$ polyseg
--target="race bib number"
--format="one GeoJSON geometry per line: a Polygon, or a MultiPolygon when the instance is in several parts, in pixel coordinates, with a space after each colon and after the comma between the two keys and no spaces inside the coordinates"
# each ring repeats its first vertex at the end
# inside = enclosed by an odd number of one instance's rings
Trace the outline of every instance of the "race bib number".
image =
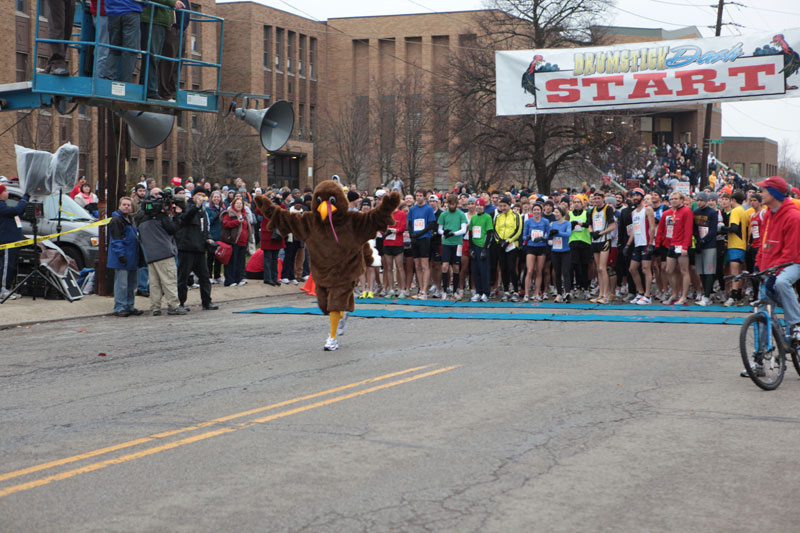
{"type": "Polygon", "coordinates": [[[596,231],[602,231],[604,228],[603,220],[599,217],[595,217],[594,219],[593,217],[593,230],[596,231]]]}
{"type": "Polygon", "coordinates": [[[709,228],[704,226],[698,226],[700,238],[703,239],[707,236],[709,232],[709,228]]]}
{"type": "Polygon", "coordinates": [[[666,236],[668,239],[672,239],[673,237],[673,230],[674,226],[670,223],[668,223],[666,231],[666,236]]]}
{"type": "Polygon", "coordinates": [[[516,244],[512,242],[510,243],[509,243],[505,249],[506,252],[510,252],[514,250],[516,248],[516,244]]]}
{"type": "Polygon", "coordinates": [[[419,232],[425,229],[425,219],[414,219],[413,224],[413,228],[415,232],[419,232]]]}
{"type": "Polygon", "coordinates": [[[633,225],[634,227],[634,231],[637,235],[638,234],[641,232],[641,224],[639,223],[637,223],[633,225]]]}
{"type": "Polygon", "coordinates": [[[756,239],[760,238],[760,234],[759,227],[757,224],[755,224],[751,226],[752,238],[756,239]]]}
{"type": "Polygon", "coordinates": [[[626,233],[631,236],[634,226],[633,224],[629,224],[626,228],[626,233]]]}
{"type": "Polygon", "coordinates": [[[675,249],[675,253],[678,254],[682,254],[683,252],[683,247],[681,246],[676,246],[675,249]]]}
{"type": "Polygon", "coordinates": [[[21,229],[22,227],[22,225],[21,220],[19,216],[16,216],[14,217],[17,227],[21,229]]]}
{"type": "Polygon", "coordinates": [[[541,230],[534,229],[531,234],[531,238],[534,239],[541,237],[543,237],[543,231],[541,230]]]}
{"type": "Polygon", "coordinates": [[[561,249],[563,246],[563,242],[562,237],[556,237],[552,240],[552,244],[553,248],[561,249]]]}
{"type": "Polygon", "coordinates": [[[403,235],[403,242],[406,243],[410,243],[411,241],[410,237],[408,233],[409,232],[404,232],[403,235]]]}
{"type": "Polygon", "coordinates": [[[472,238],[477,240],[481,239],[482,235],[482,227],[480,226],[473,226],[472,231],[472,238]]]}
{"type": "Polygon", "coordinates": [[[456,255],[458,257],[462,257],[463,245],[459,245],[457,246],[456,255]]]}

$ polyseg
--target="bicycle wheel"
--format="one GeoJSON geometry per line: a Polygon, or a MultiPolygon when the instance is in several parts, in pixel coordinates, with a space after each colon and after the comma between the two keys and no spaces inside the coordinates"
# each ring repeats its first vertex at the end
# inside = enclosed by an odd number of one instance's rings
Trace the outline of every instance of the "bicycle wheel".
{"type": "Polygon", "coordinates": [[[743,363],[749,376],[756,385],[765,390],[774,390],[781,384],[785,371],[785,353],[775,331],[768,331],[766,318],[763,314],[757,313],[749,316],[742,326],[740,333],[740,350],[743,363]],[[768,350],[768,335],[773,335],[772,349],[768,350]]]}
{"type": "Polygon", "coordinates": [[[798,349],[796,349],[790,353],[794,368],[795,368],[796,372],[800,375],[800,353],[798,353],[798,349]]]}

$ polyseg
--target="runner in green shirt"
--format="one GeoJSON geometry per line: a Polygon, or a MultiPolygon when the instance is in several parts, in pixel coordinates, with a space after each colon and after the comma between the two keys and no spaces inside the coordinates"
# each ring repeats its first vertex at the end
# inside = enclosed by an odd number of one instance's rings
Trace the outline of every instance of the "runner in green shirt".
{"type": "Polygon", "coordinates": [[[484,198],[477,198],[476,203],[476,213],[469,221],[467,232],[470,238],[470,251],[472,270],[474,274],[474,293],[470,301],[475,302],[479,301],[488,302],[490,287],[490,266],[489,247],[493,234],[493,224],[492,217],[484,212],[486,202],[484,198]]]}
{"type": "MultiPolygon", "coordinates": [[[[447,209],[440,214],[438,220],[438,233],[443,236],[441,253],[442,261],[442,280],[440,297],[444,300],[449,292],[450,273],[452,269],[453,277],[453,285],[457,290],[459,283],[460,264],[463,236],[467,230],[468,221],[464,212],[458,209],[458,197],[452,193],[446,198],[447,209]]],[[[464,295],[457,295],[457,300],[464,295]]]]}

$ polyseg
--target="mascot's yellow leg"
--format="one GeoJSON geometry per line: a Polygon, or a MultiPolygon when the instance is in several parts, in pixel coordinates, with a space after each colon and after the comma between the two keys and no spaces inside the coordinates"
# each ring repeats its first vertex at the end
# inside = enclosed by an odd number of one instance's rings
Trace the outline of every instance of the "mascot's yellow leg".
{"type": "Polygon", "coordinates": [[[331,338],[336,339],[337,333],[338,325],[342,317],[343,313],[342,311],[331,311],[329,315],[330,318],[331,330],[330,334],[331,338]]]}

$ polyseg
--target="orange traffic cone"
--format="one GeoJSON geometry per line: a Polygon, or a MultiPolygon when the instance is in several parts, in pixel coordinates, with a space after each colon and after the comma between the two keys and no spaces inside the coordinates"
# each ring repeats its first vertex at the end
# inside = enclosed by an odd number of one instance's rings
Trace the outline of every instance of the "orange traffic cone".
{"type": "Polygon", "coordinates": [[[316,296],[315,288],[315,284],[312,278],[311,274],[309,274],[307,281],[301,289],[309,295],[312,296],[316,296]]]}

